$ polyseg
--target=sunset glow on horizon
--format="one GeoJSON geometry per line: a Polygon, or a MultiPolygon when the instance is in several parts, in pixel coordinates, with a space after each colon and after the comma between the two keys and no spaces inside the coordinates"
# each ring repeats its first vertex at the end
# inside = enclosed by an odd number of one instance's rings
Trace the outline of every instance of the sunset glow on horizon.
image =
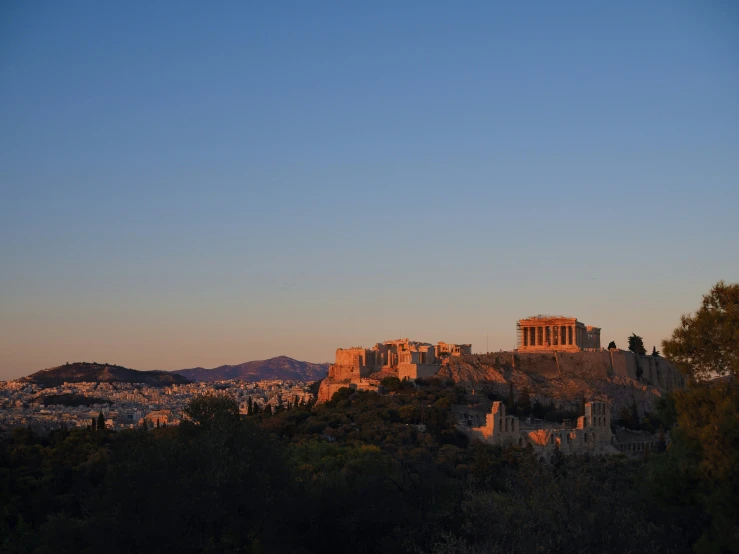
{"type": "Polygon", "coordinates": [[[0,381],[70,362],[95,360],[142,370],[212,367],[283,355],[312,362],[332,362],[336,349],[403,337],[432,342],[471,343],[473,352],[514,349],[517,320],[539,313],[566,315],[603,329],[601,342],[625,348],[629,334],[642,335],[647,351],[659,346],[716,281],[739,282],[739,72],[739,10],[734,3],[682,4],[663,2],[571,6],[542,3],[540,9],[475,2],[456,7],[440,3],[342,5],[225,3],[219,7],[184,1],[179,9],[148,3],[16,3],[0,9],[0,188],[0,381]]]}

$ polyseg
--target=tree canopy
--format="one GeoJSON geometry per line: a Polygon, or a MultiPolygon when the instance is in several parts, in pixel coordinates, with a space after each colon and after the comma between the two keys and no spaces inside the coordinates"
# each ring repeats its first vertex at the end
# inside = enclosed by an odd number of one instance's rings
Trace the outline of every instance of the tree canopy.
{"type": "Polygon", "coordinates": [[[739,283],[729,284],[719,281],[703,298],[701,306],[695,314],[688,314],[681,317],[680,325],[673,331],[671,338],[662,342],[663,354],[685,372],[697,378],[702,379],[726,375],[739,376],[739,283]]]}
{"type": "Polygon", "coordinates": [[[633,333],[628,339],[628,349],[634,353],[642,355],[646,355],[646,350],[644,346],[642,337],[639,336],[633,333]]]}
{"type": "Polygon", "coordinates": [[[184,410],[185,415],[191,419],[194,423],[207,427],[217,425],[230,423],[238,420],[240,416],[238,403],[231,397],[221,394],[208,393],[203,395],[192,398],[188,403],[184,410]]]}

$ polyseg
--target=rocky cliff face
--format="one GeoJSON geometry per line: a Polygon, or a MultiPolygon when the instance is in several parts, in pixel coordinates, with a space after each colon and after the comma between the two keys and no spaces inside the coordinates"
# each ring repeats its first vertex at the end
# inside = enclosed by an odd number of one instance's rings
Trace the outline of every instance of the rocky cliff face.
{"type": "Polygon", "coordinates": [[[666,392],[685,386],[684,378],[672,364],[663,358],[637,355],[627,351],[614,350],[570,353],[525,353],[503,352],[486,355],[476,355],[449,359],[437,375],[471,386],[481,384],[505,396],[511,383],[517,393],[527,387],[533,396],[541,401],[551,399],[573,407],[584,397],[588,400],[605,399],[611,402],[614,417],[623,406],[630,407],[635,401],[641,414],[655,410],[656,399],[666,392]]]}

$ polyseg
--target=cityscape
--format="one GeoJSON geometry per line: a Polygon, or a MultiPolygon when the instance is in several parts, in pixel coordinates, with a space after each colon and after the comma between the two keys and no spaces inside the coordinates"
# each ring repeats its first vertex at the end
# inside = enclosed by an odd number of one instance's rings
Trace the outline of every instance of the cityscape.
{"type": "Polygon", "coordinates": [[[189,0],[94,2],[4,0],[0,13],[0,554],[739,554],[739,1],[506,2],[483,0],[196,2],[189,0]]]}

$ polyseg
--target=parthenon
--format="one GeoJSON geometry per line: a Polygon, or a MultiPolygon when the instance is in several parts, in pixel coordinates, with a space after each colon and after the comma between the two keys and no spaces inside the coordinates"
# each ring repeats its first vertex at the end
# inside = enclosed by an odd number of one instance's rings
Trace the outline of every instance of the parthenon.
{"type": "Polygon", "coordinates": [[[522,319],[517,322],[517,350],[522,351],[565,351],[574,352],[589,349],[600,349],[600,328],[585,325],[572,317],[538,315],[526,319],[522,319]]]}

